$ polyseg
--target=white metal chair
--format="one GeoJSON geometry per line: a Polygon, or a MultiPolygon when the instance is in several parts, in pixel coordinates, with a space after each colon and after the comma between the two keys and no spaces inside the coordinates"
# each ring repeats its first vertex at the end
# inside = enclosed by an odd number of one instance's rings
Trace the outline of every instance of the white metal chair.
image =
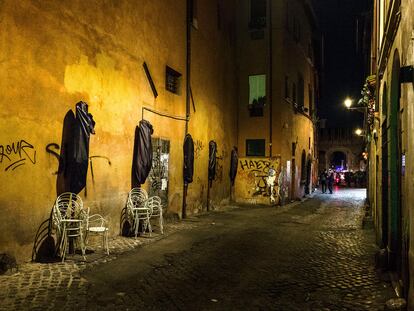
{"type": "Polygon", "coordinates": [[[135,237],[137,237],[139,228],[140,221],[142,224],[142,228],[143,234],[148,229],[151,237],[151,231],[150,216],[151,212],[149,208],[145,203],[148,199],[148,195],[144,189],[140,188],[134,188],[128,193],[127,208],[128,218],[132,219],[132,223],[134,230],[135,237]]]}
{"type": "Polygon", "coordinates": [[[97,235],[102,235],[102,248],[106,250],[107,255],[109,255],[109,250],[108,237],[109,229],[108,222],[105,218],[98,214],[94,214],[94,215],[88,217],[87,219],[86,226],[85,245],[89,244],[88,243],[88,239],[90,234],[97,235]]]}
{"type": "Polygon", "coordinates": [[[63,263],[65,258],[70,239],[80,247],[84,259],[86,259],[85,255],[84,232],[89,212],[89,209],[84,209],[82,199],[74,193],[67,192],[58,196],[53,207],[52,222],[56,229],[57,238],[59,245],[58,250],[63,263]]]}
{"type": "Polygon", "coordinates": [[[162,213],[163,211],[162,207],[161,198],[157,196],[152,196],[154,197],[150,197],[145,203],[150,210],[151,214],[150,213],[150,218],[159,218],[159,225],[161,234],[163,234],[163,217],[162,213]]]}

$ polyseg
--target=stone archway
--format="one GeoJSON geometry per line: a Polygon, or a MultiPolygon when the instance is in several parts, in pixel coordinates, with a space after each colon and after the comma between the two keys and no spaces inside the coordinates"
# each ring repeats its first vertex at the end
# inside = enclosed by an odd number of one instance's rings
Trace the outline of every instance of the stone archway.
{"type": "Polygon", "coordinates": [[[330,167],[330,162],[333,157],[334,153],[339,152],[344,154],[346,161],[346,165],[348,170],[358,170],[359,168],[359,154],[360,150],[351,150],[350,148],[338,146],[336,146],[329,149],[325,152],[325,163],[320,163],[321,166],[323,166],[322,169],[329,169],[330,167]]]}

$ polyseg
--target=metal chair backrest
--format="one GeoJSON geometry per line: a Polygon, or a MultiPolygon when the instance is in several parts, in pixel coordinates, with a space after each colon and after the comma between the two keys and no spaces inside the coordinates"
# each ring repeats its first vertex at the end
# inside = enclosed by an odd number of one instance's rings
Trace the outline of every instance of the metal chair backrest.
{"type": "Polygon", "coordinates": [[[150,210],[150,215],[156,217],[154,216],[159,216],[162,211],[162,209],[161,198],[157,196],[152,196],[146,201],[146,205],[150,210]]]}
{"type": "Polygon", "coordinates": [[[58,196],[55,202],[55,210],[56,218],[61,220],[64,219],[82,219],[86,216],[83,207],[83,203],[81,198],[75,193],[65,192],[58,196]]]}
{"type": "Polygon", "coordinates": [[[135,208],[142,207],[147,199],[148,199],[148,195],[146,191],[144,189],[140,188],[132,188],[128,195],[128,200],[127,205],[128,203],[128,209],[131,210],[135,208]]]}

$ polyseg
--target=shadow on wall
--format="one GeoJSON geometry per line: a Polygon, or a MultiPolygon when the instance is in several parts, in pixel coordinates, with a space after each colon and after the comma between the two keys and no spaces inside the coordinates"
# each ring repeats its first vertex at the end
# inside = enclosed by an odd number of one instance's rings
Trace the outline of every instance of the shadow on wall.
{"type": "Polygon", "coordinates": [[[52,233],[51,217],[43,221],[37,231],[34,242],[32,252],[32,261],[37,262],[44,263],[60,261],[60,260],[56,255],[56,244],[55,239],[52,233]]]}
{"type": "MultiPolygon", "coordinates": [[[[70,167],[65,163],[69,163],[68,155],[73,153],[74,146],[73,142],[75,135],[74,130],[75,132],[76,119],[72,110],[69,110],[66,114],[64,119],[62,133],[62,139],[59,158],[59,164],[57,172],[56,187],[56,196],[68,191],[70,191],[71,174],[69,174],[70,167]]],[[[50,217],[42,222],[37,231],[34,241],[32,252],[32,261],[45,263],[48,262],[53,262],[59,260],[56,255],[57,247],[57,242],[53,233],[52,218],[52,206],[50,217]]]]}

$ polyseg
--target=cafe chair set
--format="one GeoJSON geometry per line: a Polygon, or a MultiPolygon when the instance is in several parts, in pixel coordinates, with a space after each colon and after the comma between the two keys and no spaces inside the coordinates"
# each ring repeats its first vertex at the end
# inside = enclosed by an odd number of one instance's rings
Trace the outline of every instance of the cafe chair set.
{"type": "Polygon", "coordinates": [[[82,199],[74,193],[67,192],[58,196],[53,207],[51,221],[56,233],[57,243],[57,255],[59,255],[63,262],[72,242],[74,248],[76,247],[80,249],[85,261],[86,247],[90,234],[102,235],[102,246],[106,251],[109,256],[108,237],[109,228],[106,220],[100,214],[89,215],[89,208],[85,208],[83,205],[82,199]]]}
{"type": "Polygon", "coordinates": [[[131,222],[135,238],[136,238],[139,232],[141,226],[142,233],[149,232],[150,237],[152,233],[151,218],[158,218],[160,233],[163,234],[163,223],[162,206],[160,197],[156,196],[148,197],[147,193],[144,189],[140,188],[134,188],[128,193],[127,206],[127,212],[128,218],[131,222]]]}

